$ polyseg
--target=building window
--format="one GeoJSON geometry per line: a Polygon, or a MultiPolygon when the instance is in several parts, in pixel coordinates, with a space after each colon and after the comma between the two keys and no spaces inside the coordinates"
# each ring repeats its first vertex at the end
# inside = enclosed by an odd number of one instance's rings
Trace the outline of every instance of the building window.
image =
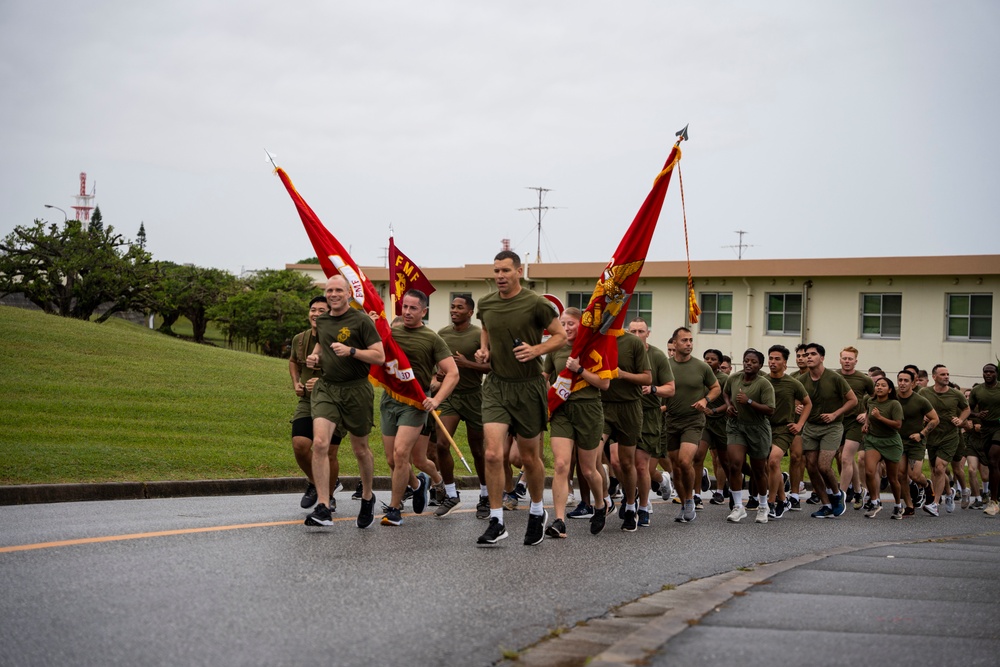
{"type": "Polygon", "coordinates": [[[992,294],[948,294],[947,299],[947,339],[952,340],[990,341],[992,330],[992,294]]]}
{"type": "Polygon", "coordinates": [[[570,307],[577,308],[582,311],[585,310],[589,302],[593,292],[567,292],[565,307],[569,308],[570,307]]]}
{"type": "Polygon", "coordinates": [[[709,293],[703,292],[700,296],[700,306],[702,311],[699,321],[699,332],[704,333],[710,333],[727,334],[732,332],[732,310],[733,300],[732,293],[709,293]]]}
{"type": "Polygon", "coordinates": [[[767,333],[774,335],[801,335],[802,308],[802,293],[768,293],[767,298],[767,333]]]}
{"type": "MultiPolygon", "coordinates": [[[[637,317],[642,317],[650,328],[652,327],[652,292],[634,292],[628,304],[625,321],[625,328],[627,324],[637,317]]],[[[582,311],[586,310],[593,293],[589,292],[567,292],[566,307],[575,307],[582,311]]]]}
{"type": "Polygon", "coordinates": [[[899,339],[901,334],[901,312],[902,294],[895,293],[893,294],[862,294],[861,319],[861,338],[899,339]]]}

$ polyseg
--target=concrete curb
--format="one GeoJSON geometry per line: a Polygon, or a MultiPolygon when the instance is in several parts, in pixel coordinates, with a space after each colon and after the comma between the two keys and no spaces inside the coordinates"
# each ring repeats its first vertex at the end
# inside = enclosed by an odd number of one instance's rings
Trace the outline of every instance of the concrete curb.
{"type": "MultiPolygon", "coordinates": [[[[150,499],[159,498],[296,493],[303,493],[305,486],[305,477],[285,477],[281,478],[140,482],[19,485],[0,486],[0,505],[13,505],[70,502],[150,499]]],[[[456,477],[457,486],[462,489],[479,489],[478,478],[472,477],[456,477]]],[[[372,481],[375,490],[387,490],[391,488],[390,477],[377,477],[372,481]]],[[[358,483],[358,477],[342,477],[341,482],[345,489],[353,489],[358,483]]]]}

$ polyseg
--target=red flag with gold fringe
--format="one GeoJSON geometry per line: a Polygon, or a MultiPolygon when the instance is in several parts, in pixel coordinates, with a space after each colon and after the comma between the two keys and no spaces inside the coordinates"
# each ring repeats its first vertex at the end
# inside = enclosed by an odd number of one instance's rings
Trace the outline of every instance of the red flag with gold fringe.
{"type": "MultiPolygon", "coordinates": [[[[582,317],[580,326],[572,347],[571,356],[580,360],[582,366],[602,377],[617,378],[618,370],[617,337],[622,335],[627,306],[637,284],[659,216],[673,170],[681,158],[678,140],[669,155],[663,168],[656,178],[652,188],[598,280],[589,303],[582,317]]],[[[550,413],[567,400],[572,392],[584,387],[587,383],[564,368],[548,394],[548,405],[550,413]]]]}
{"type": "Polygon", "coordinates": [[[384,346],[385,358],[384,365],[371,365],[369,379],[374,385],[381,386],[395,399],[421,409],[426,396],[415,375],[406,356],[392,337],[383,302],[372,284],[338,240],[326,229],[317,216],[299,194],[283,169],[276,166],[275,170],[293,201],[326,276],[330,277],[338,273],[344,276],[351,288],[352,306],[368,313],[373,319],[384,346]]]}
{"type": "Polygon", "coordinates": [[[436,290],[416,264],[404,254],[398,250],[394,242],[394,237],[390,236],[389,243],[389,276],[391,287],[393,291],[395,304],[394,308],[396,316],[402,315],[401,300],[406,291],[413,289],[419,290],[428,296],[436,290]]]}

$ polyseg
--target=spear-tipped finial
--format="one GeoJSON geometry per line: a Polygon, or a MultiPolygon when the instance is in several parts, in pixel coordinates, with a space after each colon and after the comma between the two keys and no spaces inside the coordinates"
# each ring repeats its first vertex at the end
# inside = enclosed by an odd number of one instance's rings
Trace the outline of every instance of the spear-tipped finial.
{"type": "Polygon", "coordinates": [[[688,133],[688,125],[686,124],[682,129],[674,134],[678,137],[678,141],[682,141],[689,140],[688,133]]]}
{"type": "Polygon", "coordinates": [[[270,162],[275,169],[277,169],[277,166],[275,162],[276,155],[273,155],[267,151],[265,147],[266,160],[270,162]]]}

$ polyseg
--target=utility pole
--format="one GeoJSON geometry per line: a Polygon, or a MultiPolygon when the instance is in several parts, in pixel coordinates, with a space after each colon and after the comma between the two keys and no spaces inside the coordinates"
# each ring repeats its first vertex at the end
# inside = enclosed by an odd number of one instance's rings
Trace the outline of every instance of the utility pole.
{"type": "Polygon", "coordinates": [[[744,248],[750,248],[755,246],[743,243],[743,236],[750,233],[744,230],[737,230],[733,233],[739,234],[739,243],[735,245],[722,246],[722,247],[736,249],[738,253],[738,259],[742,259],[743,252],[744,248]]]}
{"type": "Polygon", "coordinates": [[[542,263],[540,244],[541,238],[541,223],[544,211],[558,207],[542,206],[544,194],[552,190],[541,187],[534,187],[528,186],[525,188],[538,191],[538,205],[532,207],[520,208],[517,210],[526,211],[537,211],[537,239],[535,263],[542,263]]]}

